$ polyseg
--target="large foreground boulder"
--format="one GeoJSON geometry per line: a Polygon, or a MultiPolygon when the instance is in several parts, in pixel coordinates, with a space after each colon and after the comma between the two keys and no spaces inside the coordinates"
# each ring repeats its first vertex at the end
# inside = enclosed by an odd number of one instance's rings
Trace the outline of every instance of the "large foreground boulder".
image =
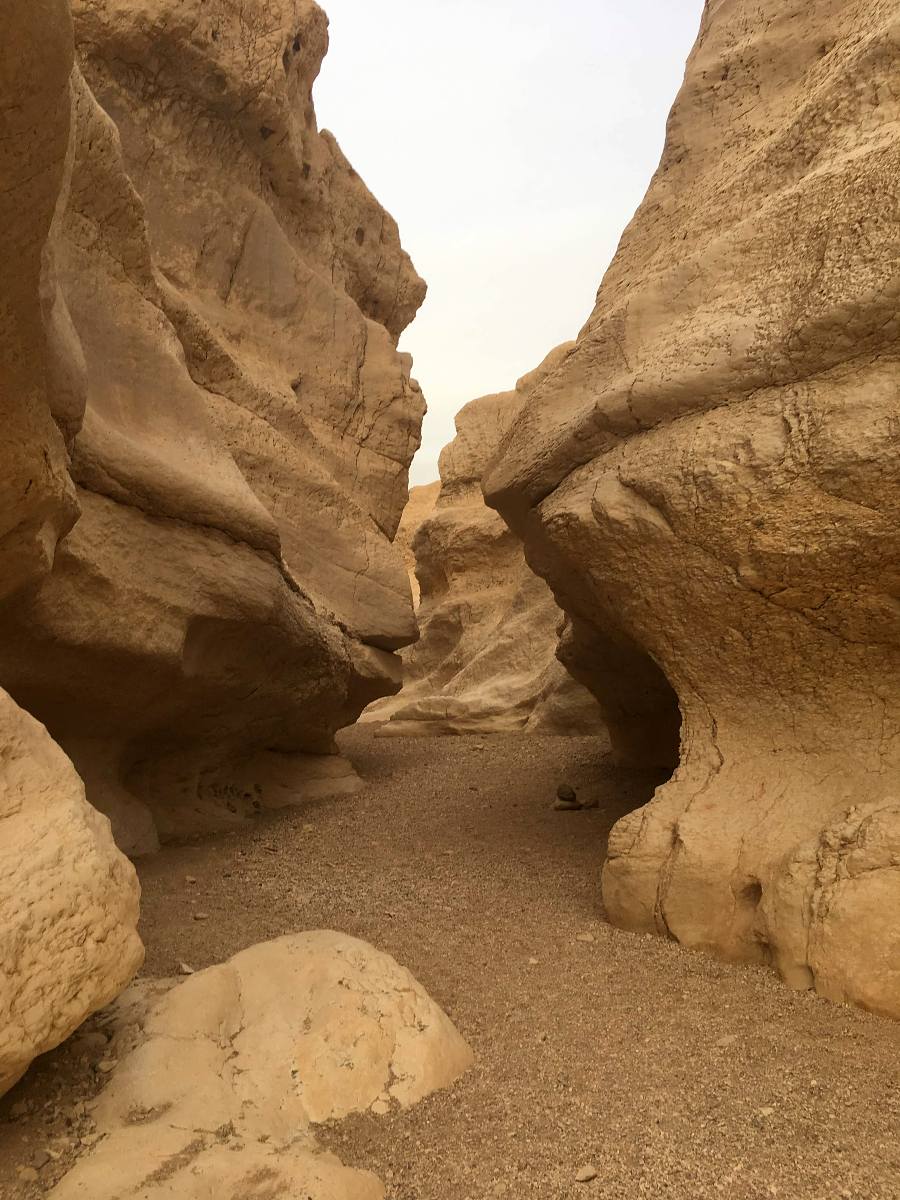
{"type": "MultiPolygon", "coordinates": [[[[417,637],[407,575],[393,545],[425,405],[396,341],[424,297],[424,286],[400,246],[397,229],[344,158],[332,137],[317,130],[310,92],[327,45],[327,18],[312,0],[191,1],[73,0],[80,68],[72,66],[68,8],[59,0],[32,7],[47,44],[22,34],[20,13],[4,38],[4,94],[21,88],[29,111],[3,110],[3,120],[21,128],[23,152],[0,201],[14,216],[0,236],[17,270],[7,303],[15,318],[15,344],[1,343],[3,373],[33,374],[53,397],[57,422],[35,481],[56,503],[22,523],[14,506],[28,479],[2,479],[0,536],[17,539],[19,560],[44,556],[41,579],[0,609],[0,683],[47,726],[86,780],[90,801],[110,815],[120,844],[136,855],[169,837],[239,822],[262,807],[355,786],[348,769],[308,758],[334,754],[333,735],[372,700],[399,688],[398,649],[417,637]],[[81,513],[51,562],[47,548],[73,521],[81,513]],[[58,30],[68,29],[68,60],[57,49],[58,30]]],[[[29,403],[12,416],[28,437],[50,415],[29,403]]]]}
{"type": "Polygon", "coordinates": [[[666,935],[734,959],[774,963],[790,983],[900,1017],[900,366],[900,231],[896,182],[900,174],[900,26],[894,0],[721,0],[709,4],[669,126],[661,166],[603,282],[592,317],[562,362],[533,390],[486,482],[487,497],[524,539],[529,560],[550,583],[573,624],[563,652],[600,700],[618,752],[634,761],[679,764],[670,784],[615,828],[603,877],[605,906],[616,924],[666,935]]]}
{"type": "Polygon", "coordinates": [[[66,756],[34,719],[0,691],[0,974],[0,1095],[19,1079],[36,1056],[58,1045],[91,1013],[107,1004],[127,985],[143,960],[143,948],[137,934],[139,887],[133,867],[114,844],[108,820],[86,802],[82,784],[66,756]]]}
{"type": "Polygon", "coordinates": [[[463,408],[456,418],[457,437],[440,454],[440,489],[414,489],[405,521],[420,521],[410,532],[419,596],[420,641],[404,653],[404,687],[399,695],[369,707],[366,720],[389,720],[378,732],[384,737],[525,731],[549,734],[600,734],[603,728],[600,711],[592,695],[568,674],[556,657],[558,630],[565,620],[545,583],[526,566],[521,541],[483,501],[481,475],[531,390],[568,350],[561,346],[535,371],[521,379],[513,391],[479,398],[463,408]]]}
{"type": "Polygon", "coordinates": [[[93,1114],[103,1139],[52,1191],[53,1200],[144,1200],[172,1196],[184,1200],[244,1200],[256,1196],[307,1197],[311,1200],[381,1200],[385,1192],[373,1175],[347,1169],[317,1147],[312,1126],[360,1112],[384,1115],[394,1106],[407,1107],[458,1078],[472,1063],[472,1053],[450,1021],[406,970],[367,944],[341,934],[316,931],[255,946],[174,986],[160,983],[138,985],[122,998],[113,1014],[119,1063],[93,1114]]]}

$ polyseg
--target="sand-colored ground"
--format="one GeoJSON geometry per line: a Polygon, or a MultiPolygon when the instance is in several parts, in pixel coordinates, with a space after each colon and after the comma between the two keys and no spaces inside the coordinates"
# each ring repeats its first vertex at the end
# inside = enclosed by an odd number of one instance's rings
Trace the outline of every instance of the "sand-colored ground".
{"type": "MultiPolygon", "coordinates": [[[[343,746],[369,784],[358,796],[266,818],[241,833],[167,849],[141,865],[146,974],[164,975],[217,962],[247,945],[294,930],[329,926],[369,940],[408,966],[453,1019],[475,1049],[478,1066],[454,1088],[405,1113],[357,1119],[326,1132],[325,1138],[348,1164],[371,1167],[387,1182],[390,1200],[509,1200],[716,1198],[731,1200],[897,1200],[900,1196],[900,1025],[788,990],[768,971],[722,964],[661,941],[622,933],[605,924],[597,883],[609,824],[646,797],[653,781],[614,770],[589,740],[527,737],[374,739],[370,727],[344,733],[343,746]],[[555,786],[564,780],[600,802],[594,812],[552,812],[555,786]],[[597,1178],[579,1185],[575,1175],[592,1165],[597,1178]]],[[[103,1042],[94,1020],[85,1039],[47,1055],[0,1105],[0,1197],[40,1197],[90,1130],[89,1115],[74,1109],[102,1081],[103,1042]],[[37,1182],[17,1180],[16,1167],[40,1160],[47,1148],[61,1157],[35,1169],[37,1182]]]]}

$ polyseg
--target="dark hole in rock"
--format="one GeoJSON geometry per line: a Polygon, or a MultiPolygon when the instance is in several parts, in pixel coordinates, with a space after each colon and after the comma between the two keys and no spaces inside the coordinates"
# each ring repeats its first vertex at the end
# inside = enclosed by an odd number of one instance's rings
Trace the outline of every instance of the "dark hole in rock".
{"type": "Polygon", "coordinates": [[[305,161],[302,165],[302,173],[304,180],[308,180],[310,176],[311,170],[311,164],[305,161]]]}
{"type": "Polygon", "coordinates": [[[664,672],[646,650],[624,634],[589,626],[585,621],[575,621],[564,631],[557,655],[572,675],[596,696],[608,729],[614,753],[619,762],[640,769],[661,772],[664,778],[670,777],[678,765],[680,756],[681,713],[677,695],[664,672]]]}
{"type": "Polygon", "coordinates": [[[292,47],[294,54],[299,53],[302,47],[302,40],[298,34],[293,40],[292,47]]]}
{"type": "Polygon", "coordinates": [[[355,239],[358,245],[363,245],[366,236],[365,231],[362,227],[358,227],[355,232],[355,239]]]}
{"type": "Polygon", "coordinates": [[[762,899],[763,891],[760,881],[753,881],[747,885],[742,889],[741,896],[742,900],[749,906],[754,907],[758,907],[762,899]]]}
{"type": "Polygon", "coordinates": [[[260,127],[260,135],[264,141],[273,135],[275,131],[267,126],[264,125],[260,127]]]}
{"type": "Polygon", "coordinates": [[[302,375],[298,374],[296,378],[292,381],[291,386],[292,389],[296,395],[299,395],[302,387],[302,375]]]}

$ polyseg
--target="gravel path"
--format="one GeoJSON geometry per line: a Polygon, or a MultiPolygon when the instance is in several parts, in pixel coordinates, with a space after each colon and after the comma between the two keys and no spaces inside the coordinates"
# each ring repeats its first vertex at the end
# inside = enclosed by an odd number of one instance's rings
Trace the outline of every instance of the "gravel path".
{"type": "MultiPolygon", "coordinates": [[[[358,796],[266,818],[240,833],[170,849],[141,865],[147,975],[172,975],[181,961],[202,968],[256,942],[301,928],[335,928],[371,941],[410,968],[453,1018],[476,1052],[478,1066],[452,1089],[405,1113],[355,1119],[327,1130],[323,1138],[348,1164],[369,1167],[386,1180],[390,1200],[522,1200],[725,1197],[729,1200],[900,1200],[900,1026],[785,989],[768,971],[721,964],[657,939],[627,935],[604,924],[597,881],[609,826],[650,794],[654,781],[615,770],[589,739],[524,738],[375,739],[370,726],[342,734],[342,745],[368,783],[358,796]],[[556,785],[564,780],[600,803],[593,812],[552,812],[556,785]]],[[[67,1049],[50,1056],[0,1107],[0,1120],[15,1099],[38,1102],[41,1086],[55,1086],[58,1108],[83,1091],[90,1062],[67,1049]]],[[[28,1122],[19,1121],[16,1136],[27,1139],[28,1122]]]]}

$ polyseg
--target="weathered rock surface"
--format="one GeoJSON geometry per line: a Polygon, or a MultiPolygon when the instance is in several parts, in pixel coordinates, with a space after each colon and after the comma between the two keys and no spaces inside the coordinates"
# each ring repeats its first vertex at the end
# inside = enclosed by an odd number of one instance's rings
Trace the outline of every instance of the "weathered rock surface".
{"type": "Polygon", "coordinates": [[[311,1126],[359,1112],[387,1113],[395,1104],[405,1108],[453,1081],[472,1065],[472,1053],[449,1020],[405,969],[367,944],[340,934],[318,931],[255,946],[168,989],[165,983],[137,985],[117,1004],[117,1035],[112,1044],[120,1060],[94,1113],[102,1140],[51,1193],[56,1200],[113,1200],[163,1196],[244,1200],[252,1196],[307,1196],[314,1200],[382,1200],[384,1190],[372,1174],[349,1170],[317,1147],[311,1126]]]}
{"type": "Polygon", "coordinates": [[[0,976],[0,1095],[18,1080],[35,1057],[59,1044],[91,1013],[107,1004],[126,986],[144,958],[137,932],[139,888],[133,867],[114,844],[107,819],[86,803],[83,786],[69,760],[38,723],[0,690],[0,976]]]}
{"type": "MultiPolygon", "coordinates": [[[[52,569],[58,540],[70,529],[78,511],[65,447],[81,411],[77,375],[66,373],[62,353],[65,325],[47,245],[60,192],[65,187],[70,118],[69,78],[73,61],[72,28],[63,4],[38,0],[5,13],[4,46],[0,53],[0,240],[4,267],[0,277],[0,418],[4,424],[0,454],[0,600],[34,587],[52,569]]],[[[86,803],[83,786],[70,761],[39,724],[0,689],[0,1095],[11,1087],[36,1056],[58,1045],[90,1013],[107,1003],[127,984],[143,958],[136,930],[139,889],[133,868],[115,846],[107,820],[86,803]]]]}
{"type": "Polygon", "coordinates": [[[441,484],[439,480],[426,485],[421,485],[410,489],[408,500],[399,524],[395,543],[401,552],[409,575],[415,610],[418,612],[421,600],[421,590],[416,573],[416,556],[413,547],[413,542],[419,529],[433,514],[440,492],[441,484]]]}
{"type": "Polygon", "coordinates": [[[389,721],[380,731],[383,736],[420,736],[525,729],[546,734],[601,733],[602,723],[596,700],[567,673],[556,658],[558,628],[564,619],[548,588],[526,565],[520,541],[484,502],[480,476],[530,391],[567,351],[562,346],[512,391],[474,400],[456,416],[457,436],[440,454],[440,492],[414,488],[405,522],[420,521],[410,540],[421,594],[418,611],[422,639],[404,653],[404,688],[397,697],[371,705],[364,719],[389,721]]]}
{"type": "Polygon", "coordinates": [[[790,983],[900,1017],[900,427],[897,420],[900,230],[896,183],[900,166],[900,27],[894,0],[720,1],[709,4],[669,126],[663,161],[600,289],[594,313],[565,359],[533,390],[485,484],[488,497],[525,541],[529,560],[548,580],[573,623],[564,653],[602,703],[616,748],[632,760],[676,763],[679,770],[648,806],[624,819],[615,830],[602,882],[611,919],[628,929],[656,931],[734,959],[774,962],[790,983]]]}
{"type": "Polygon", "coordinates": [[[335,730],[353,720],[368,702],[399,687],[398,649],[417,636],[406,571],[391,543],[405,501],[408,463],[417,446],[424,403],[396,340],[424,297],[424,286],[401,249],[396,228],[343,157],[333,137],[317,131],[310,91],[328,42],[326,18],[312,0],[190,1],[73,0],[81,73],[60,59],[53,39],[69,20],[65,5],[40,3],[50,49],[13,35],[5,89],[20,85],[32,109],[11,116],[34,141],[0,201],[14,216],[0,236],[24,263],[6,303],[16,315],[1,367],[24,397],[49,386],[72,454],[68,479],[63,439],[32,402],[12,412],[25,435],[53,448],[41,464],[42,501],[25,519],[15,509],[24,479],[3,478],[1,537],[16,540],[18,560],[45,558],[40,586],[16,593],[0,613],[0,684],[49,728],[89,784],[89,798],[112,817],[118,842],[134,854],[155,848],[156,838],[238,822],[261,807],[305,798],[335,776],[339,790],[354,785],[347,768],[310,764],[307,755],[331,755],[335,730]],[[81,517],[59,546],[52,572],[47,546],[74,521],[76,490],[81,517]],[[54,217],[71,118],[69,177],[54,217]],[[29,207],[35,214],[34,236],[19,228],[29,207]],[[39,230],[54,225],[42,260],[39,230]]]}

